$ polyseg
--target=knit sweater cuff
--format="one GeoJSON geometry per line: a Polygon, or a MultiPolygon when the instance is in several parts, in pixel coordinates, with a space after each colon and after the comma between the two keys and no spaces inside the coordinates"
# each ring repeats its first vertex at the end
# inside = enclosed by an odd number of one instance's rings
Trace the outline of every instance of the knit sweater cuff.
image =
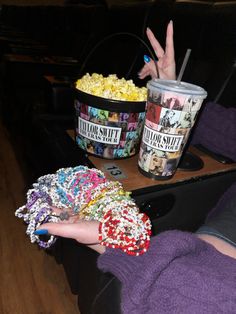
{"type": "Polygon", "coordinates": [[[130,256],[118,249],[111,249],[107,248],[105,253],[104,253],[99,257],[98,262],[98,268],[104,272],[110,272],[114,274],[121,282],[125,281],[126,277],[130,275],[133,271],[136,271],[137,263],[140,258],[141,257],[138,257],[130,256]]]}
{"type": "Polygon", "coordinates": [[[159,270],[155,268],[162,268],[167,262],[167,265],[174,256],[182,255],[182,251],[185,251],[186,247],[190,247],[194,250],[199,240],[195,236],[188,233],[174,230],[176,231],[166,231],[159,235],[152,238],[150,247],[148,251],[143,255],[139,256],[131,256],[125,253],[118,249],[107,249],[106,252],[101,255],[98,260],[98,268],[105,272],[110,272],[116,276],[120,281],[124,283],[131,280],[133,276],[137,276],[138,273],[140,277],[147,279],[150,273],[149,270],[146,274],[146,270],[142,265],[149,265],[149,269],[151,268],[154,272],[159,270]],[[157,251],[159,251],[159,263],[156,263],[157,251]],[[181,243],[181,245],[177,245],[177,241],[181,243]],[[165,257],[162,260],[161,256],[165,257]],[[142,274],[140,273],[142,269],[142,274]]]}

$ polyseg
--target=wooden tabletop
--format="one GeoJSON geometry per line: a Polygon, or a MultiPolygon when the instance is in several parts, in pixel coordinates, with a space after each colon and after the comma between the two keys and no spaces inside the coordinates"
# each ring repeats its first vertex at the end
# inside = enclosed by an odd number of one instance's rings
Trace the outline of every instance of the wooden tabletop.
{"type": "MultiPolygon", "coordinates": [[[[201,178],[207,176],[223,173],[234,170],[236,171],[236,163],[228,164],[224,164],[217,161],[208,155],[194,147],[190,147],[188,150],[200,157],[204,163],[204,165],[202,169],[195,171],[177,170],[173,177],[167,180],[155,180],[147,177],[140,173],[138,166],[138,155],[125,159],[118,159],[114,160],[106,159],[90,155],[88,158],[96,168],[102,170],[109,179],[113,180],[117,180],[121,182],[127,191],[132,191],[145,188],[152,187],[165,187],[162,185],[167,185],[180,183],[184,181],[193,180],[201,178]],[[110,170],[113,166],[113,173],[116,173],[116,170],[123,172],[121,176],[112,175],[110,170]]],[[[74,130],[67,130],[68,134],[74,139],[74,130]]]]}
{"type": "Polygon", "coordinates": [[[224,164],[217,161],[213,159],[209,156],[193,147],[191,147],[190,151],[198,156],[203,160],[204,164],[203,168],[199,170],[195,171],[177,170],[173,177],[167,180],[155,180],[147,177],[140,173],[138,166],[138,155],[130,158],[117,160],[107,160],[92,156],[89,156],[89,160],[93,163],[95,167],[105,172],[106,176],[112,179],[117,180],[109,172],[105,170],[106,166],[108,163],[116,165],[126,177],[122,179],[118,179],[123,185],[126,190],[131,191],[145,188],[153,186],[166,185],[183,182],[188,180],[197,179],[204,176],[208,176],[225,172],[232,170],[236,170],[236,163],[230,164],[224,164]]]}

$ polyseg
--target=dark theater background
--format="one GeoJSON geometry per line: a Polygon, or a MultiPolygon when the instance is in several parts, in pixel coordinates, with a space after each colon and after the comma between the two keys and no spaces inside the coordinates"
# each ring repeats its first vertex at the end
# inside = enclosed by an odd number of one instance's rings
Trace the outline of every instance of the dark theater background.
{"type": "MultiPolygon", "coordinates": [[[[24,203],[26,191],[39,176],[56,171],[59,167],[67,167],[87,163],[87,156],[80,151],[66,131],[74,129],[75,118],[74,105],[74,82],[86,72],[97,72],[105,75],[115,73],[120,77],[131,79],[139,86],[146,85],[147,80],[140,80],[137,74],[143,65],[143,56],[150,53],[137,37],[149,44],[144,30],[149,26],[164,46],[167,24],[172,18],[174,25],[174,33],[177,74],[180,69],[187,49],[191,48],[191,55],[182,79],[184,81],[199,85],[207,91],[208,95],[205,102],[216,102],[225,108],[236,108],[236,1],[146,0],[123,0],[11,1],[0,1],[0,207],[1,211],[0,228],[0,242],[1,292],[0,313],[34,314],[119,313],[119,284],[108,275],[104,277],[96,268],[97,255],[71,240],[59,239],[51,250],[45,252],[30,242],[25,233],[25,225],[13,215],[16,208],[24,203]]],[[[229,178],[214,178],[204,214],[214,206],[218,198],[235,178],[235,170],[229,178]]],[[[179,226],[186,230],[192,230],[204,218],[195,216],[196,221],[185,221],[179,226]]],[[[167,200],[162,191],[160,197],[155,205],[167,210],[172,198],[167,200]]],[[[198,187],[202,194],[211,185],[202,180],[198,187]]],[[[144,195],[139,195],[140,202],[146,201],[144,195]]],[[[153,200],[157,200],[154,191],[152,191],[153,200]]],[[[170,225],[166,220],[163,229],[170,225]]]]}

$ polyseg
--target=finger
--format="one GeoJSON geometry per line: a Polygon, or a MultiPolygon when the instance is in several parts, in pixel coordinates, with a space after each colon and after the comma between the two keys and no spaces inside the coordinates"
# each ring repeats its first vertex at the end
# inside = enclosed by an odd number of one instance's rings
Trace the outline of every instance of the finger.
{"type": "Polygon", "coordinates": [[[174,48],[173,31],[173,23],[174,22],[170,21],[167,27],[166,38],[166,55],[169,60],[173,61],[174,59],[174,48]]]}
{"type": "Polygon", "coordinates": [[[150,28],[147,28],[146,33],[148,38],[155,53],[158,59],[162,58],[164,54],[164,51],[160,44],[154,35],[150,28]]]}
{"type": "Polygon", "coordinates": [[[56,216],[60,219],[60,223],[72,223],[76,222],[80,219],[79,215],[75,215],[74,211],[72,209],[68,208],[59,208],[52,206],[51,207],[52,211],[51,216],[56,216]],[[66,214],[66,216],[64,215],[62,214],[66,214]]]}
{"type": "Polygon", "coordinates": [[[140,79],[142,79],[148,76],[149,74],[150,76],[150,70],[147,64],[146,63],[140,71],[139,71],[138,75],[140,79]]]}
{"type": "Polygon", "coordinates": [[[152,78],[156,78],[158,76],[156,67],[155,63],[151,58],[151,61],[150,62],[146,64],[149,70],[149,74],[152,78]]]}
{"type": "Polygon", "coordinates": [[[142,79],[147,78],[145,77],[151,76],[152,78],[156,77],[156,72],[152,71],[152,69],[148,67],[146,67],[148,68],[144,70],[146,71],[139,72],[139,78],[142,79]]]}
{"type": "Polygon", "coordinates": [[[73,224],[69,223],[46,223],[41,225],[39,229],[46,229],[48,232],[50,234],[63,237],[66,238],[71,238],[76,240],[81,243],[87,244],[91,244],[98,243],[98,230],[99,222],[95,221],[86,221],[82,220],[77,223],[73,224]]]}

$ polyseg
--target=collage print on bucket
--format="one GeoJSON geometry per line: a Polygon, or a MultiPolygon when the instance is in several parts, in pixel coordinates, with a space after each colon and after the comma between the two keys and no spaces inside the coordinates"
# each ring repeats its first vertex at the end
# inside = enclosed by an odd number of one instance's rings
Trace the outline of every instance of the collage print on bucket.
{"type": "Polygon", "coordinates": [[[193,126],[202,103],[202,99],[197,96],[183,94],[172,91],[159,91],[156,89],[149,88],[146,112],[146,116],[139,156],[138,164],[141,169],[151,176],[163,177],[168,177],[172,176],[176,169],[183,152],[184,147],[187,142],[190,132],[193,126]]]}
{"type": "Polygon", "coordinates": [[[114,112],[90,106],[76,99],[75,104],[77,117],[76,128],[76,141],[79,147],[87,152],[100,157],[108,159],[117,159],[129,157],[135,155],[139,150],[141,135],[143,128],[145,116],[145,112],[114,112]]]}

